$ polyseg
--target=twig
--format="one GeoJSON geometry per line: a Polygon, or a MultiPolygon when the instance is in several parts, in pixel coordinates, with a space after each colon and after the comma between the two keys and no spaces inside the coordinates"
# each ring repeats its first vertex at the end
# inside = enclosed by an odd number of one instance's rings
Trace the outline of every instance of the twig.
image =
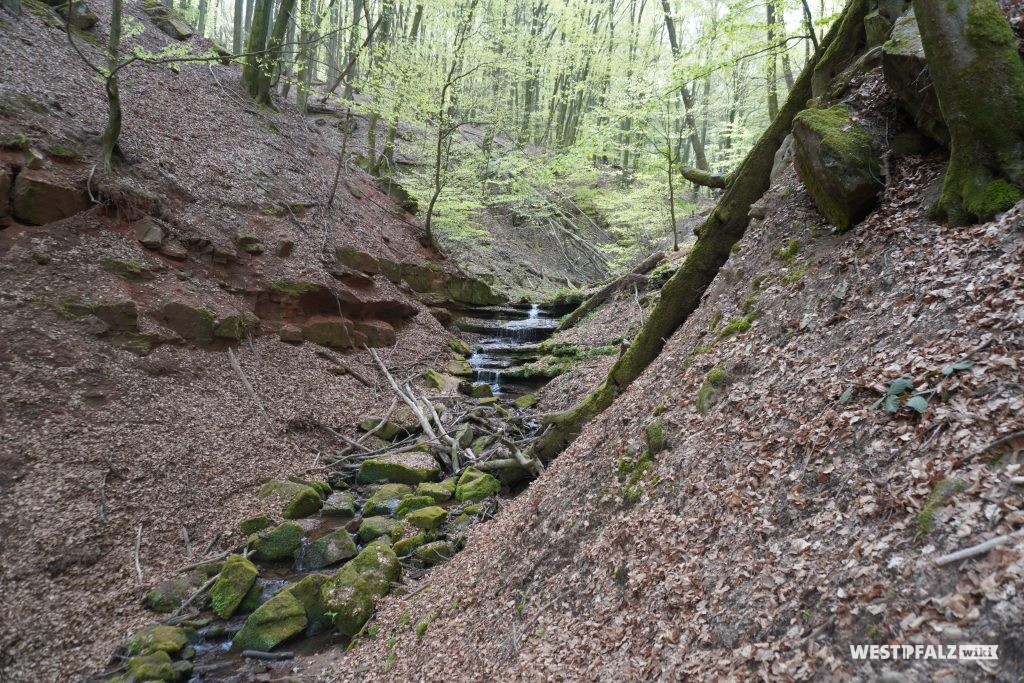
{"type": "Polygon", "coordinates": [[[201,554],[204,556],[209,553],[209,552],[213,547],[219,539],[221,534],[218,531],[214,536],[208,543],[201,554]]]}
{"type": "Polygon", "coordinates": [[[261,413],[269,426],[272,426],[269,416],[261,400],[245,375],[232,349],[229,346],[228,353],[231,365],[239,376],[244,386],[255,402],[261,413]]]}
{"type": "Polygon", "coordinates": [[[315,424],[322,429],[349,446],[360,450],[365,453],[370,450],[356,441],[340,433],[328,426],[316,420],[315,424]]]}
{"type": "Polygon", "coordinates": [[[190,596],[173,612],[171,616],[174,617],[179,615],[201,595],[211,588],[215,584],[221,574],[218,572],[217,574],[211,577],[198,589],[190,596]]]}
{"type": "Polygon", "coordinates": [[[980,555],[1009,542],[1020,535],[1024,530],[1019,530],[1012,534],[999,536],[984,542],[940,557],[935,560],[936,566],[942,566],[965,559],[980,555]]]}
{"type": "Polygon", "coordinates": [[[180,536],[186,548],[187,557],[192,558],[193,556],[193,551],[191,543],[187,529],[183,524],[180,528],[180,536]]]}
{"type": "Polygon", "coordinates": [[[140,556],[139,558],[143,529],[143,525],[140,523],[138,530],[134,548],[134,562],[138,581],[140,585],[143,583],[143,574],[140,562],[140,556]]]}
{"type": "Polygon", "coordinates": [[[269,661],[274,661],[289,660],[294,658],[294,653],[290,651],[274,652],[270,652],[254,650],[243,650],[241,654],[243,658],[248,658],[269,661]]]}
{"type": "Polygon", "coordinates": [[[334,363],[344,369],[349,374],[365,386],[372,387],[372,384],[362,375],[346,364],[341,361],[334,355],[324,349],[317,350],[317,355],[318,355],[334,363]]]}

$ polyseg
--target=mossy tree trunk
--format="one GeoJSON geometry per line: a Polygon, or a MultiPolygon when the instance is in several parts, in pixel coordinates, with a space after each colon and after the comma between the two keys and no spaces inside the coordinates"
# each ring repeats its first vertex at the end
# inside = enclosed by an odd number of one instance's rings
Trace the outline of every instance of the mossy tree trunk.
{"type": "Polygon", "coordinates": [[[716,208],[698,229],[698,240],[682,265],[662,288],[660,300],[635,339],[611,369],[605,381],[575,408],[547,418],[551,428],[535,446],[535,453],[547,463],[577,436],[585,424],[609,406],[660,353],[666,341],[697,307],[703,294],[729,256],[733,245],[741,239],[749,222],[749,207],[768,190],[775,153],[790,130],[794,116],[802,110],[811,95],[811,81],[820,56],[831,54],[833,59],[844,58],[846,62],[853,56],[829,51],[833,45],[843,45],[855,50],[857,39],[850,40],[848,33],[863,33],[862,22],[868,0],[853,0],[822,41],[820,51],[808,62],[776,117],[745,158],[716,208]],[[860,17],[860,21],[850,19],[851,13],[860,17]]]}
{"type": "Polygon", "coordinates": [[[280,55],[285,34],[297,0],[282,0],[271,33],[268,29],[273,6],[273,0],[258,0],[255,10],[251,31],[246,52],[250,53],[243,68],[242,85],[258,104],[271,105],[270,94],[272,80],[280,55]]]}
{"type": "Polygon", "coordinates": [[[1024,187],[1024,64],[1018,51],[1014,34],[995,0],[914,0],[913,4],[930,72],[951,140],[951,155],[941,195],[934,208],[935,217],[955,225],[988,220],[995,214],[1010,207],[1021,198],[1024,187]]]}

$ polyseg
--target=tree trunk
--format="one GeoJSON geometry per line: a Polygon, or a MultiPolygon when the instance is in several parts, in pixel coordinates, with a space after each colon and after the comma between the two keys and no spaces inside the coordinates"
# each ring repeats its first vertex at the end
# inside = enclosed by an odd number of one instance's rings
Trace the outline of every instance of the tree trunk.
{"type": "MultiPolygon", "coordinates": [[[[703,144],[701,142],[692,112],[694,104],[692,94],[684,83],[680,88],[679,93],[684,105],[684,120],[687,130],[690,143],[693,150],[697,168],[705,171],[709,168],[703,144]]],[[[666,28],[668,35],[673,56],[678,59],[681,53],[675,30],[675,26],[670,7],[669,0],[661,0],[666,28]]]]}
{"type": "Polygon", "coordinates": [[[936,217],[955,225],[988,220],[1021,199],[1024,186],[1024,64],[1018,52],[1014,35],[996,0],[915,0],[913,4],[930,72],[951,140],[951,155],[941,195],[933,208],[936,217]]]}
{"type": "Polygon", "coordinates": [[[284,37],[296,0],[282,0],[270,38],[266,38],[272,4],[272,0],[259,0],[254,15],[253,26],[246,52],[259,54],[251,54],[246,60],[242,78],[243,86],[258,104],[271,105],[270,92],[272,78],[277,66],[284,37]]]}
{"type": "MultiPolygon", "coordinates": [[[[583,426],[609,406],[644,370],[660,353],[666,341],[698,306],[703,294],[729,256],[732,248],[742,237],[749,222],[748,209],[768,188],[775,154],[791,127],[794,116],[803,109],[810,96],[812,75],[819,58],[815,55],[801,73],[780,112],[750,151],[737,171],[735,178],[714,210],[697,231],[698,239],[682,265],[663,287],[659,301],[628,349],[611,368],[605,382],[573,409],[550,416],[544,421],[553,426],[535,446],[535,452],[546,464],[579,434],[583,426]]],[[[835,45],[851,45],[845,32],[863,31],[862,22],[847,21],[851,13],[860,12],[861,19],[868,0],[853,0],[821,43],[826,53],[835,45]]],[[[852,56],[836,54],[835,58],[852,56]]]]}
{"type": "Polygon", "coordinates": [[[242,52],[243,34],[244,10],[245,0],[235,0],[234,5],[233,30],[232,39],[232,49],[233,53],[238,54],[242,52]]]}
{"type": "Polygon", "coordinates": [[[773,120],[777,116],[779,108],[777,85],[777,64],[776,51],[774,47],[776,39],[776,9],[774,0],[769,0],[766,4],[767,18],[767,42],[770,49],[766,58],[767,100],[769,120],[773,120]]]}
{"type": "Polygon", "coordinates": [[[297,72],[297,107],[301,113],[306,113],[313,74],[316,67],[316,41],[318,37],[318,28],[319,22],[318,9],[316,0],[308,0],[306,11],[301,18],[301,25],[300,38],[301,48],[296,58],[297,72]]]}
{"type": "Polygon", "coordinates": [[[197,23],[197,33],[202,37],[205,33],[208,10],[208,0],[199,0],[198,16],[197,23]]]}
{"type": "Polygon", "coordinates": [[[105,89],[107,98],[108,112],[107,124],[101,138],[102,152],[105,169],[110,172],[112,168],[113,157],[117,147],[122,125],[122,112],[119,91],[119,78],[118,69],[120,65],[120,60],[119,56],[122,28],[123,0],[112,0],[111,23],[108,39],[107,54],[107,66],[109,74],[105,81],[105,89]]]}

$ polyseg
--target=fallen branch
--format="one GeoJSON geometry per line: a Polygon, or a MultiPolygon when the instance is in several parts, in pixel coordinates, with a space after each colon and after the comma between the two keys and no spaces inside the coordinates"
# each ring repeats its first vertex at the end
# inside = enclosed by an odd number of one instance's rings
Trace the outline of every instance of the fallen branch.
{"type": "Polygon", "coordinates": [[[230,363],[240,378],[244,386],[255,402],[261,413],[269,426],[272,426],[269,416],[261,400],[245,375],[232,349],[229,346],[228,352],[230,363]]]}
{"type": "Polygon", "coordinates": [[[367,387],[372,387],[372,384],[361,374],[348,365],[338,359],[336,355],[324,349],[319,349],[316,354],[342,368],[354,378],[367,387]]]}
{"type": "Polygon", "coordinates": [[[140,585],[143,583],[143,574],[140,562],[140,549],[143,530],[143,525],[140,523],[138,530],[134,548],[134,562],[138,581],[140,585]]]}
{"type": "Polygon", "coordinates": [[[731,185],[735,177],[735,172],[730,173],[725,175],[706,171],[690,167],[680,166],[680,175],[685,179],[696,185],[717,189],[726,189],[731,185]]]}
{"type": "Polygon", "coordinates": [[[999,536],[981,543],[940,557],[935,560],[936,566],[944,566],[948,564],[980,555],[985,553],[999,546],[1003,545],[1020,536],[1024,530],[1019,530],[1012,534],[999,536]]]}
{"type": "Polygon", "coordinates": [[[254,650],[243,650],[241,654],[243,658],[247,658],[268,661],[276,661],[289,660],[294,658],[294,653],[290,651],[274,652],[270,652],[254,650]]]}

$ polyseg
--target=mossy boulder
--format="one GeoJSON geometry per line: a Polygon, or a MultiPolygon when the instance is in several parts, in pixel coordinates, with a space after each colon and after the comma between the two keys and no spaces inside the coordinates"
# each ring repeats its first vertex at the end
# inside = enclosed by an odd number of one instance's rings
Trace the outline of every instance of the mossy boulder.
{"type": "Polygon", "coordinates": [[[527,409],[536,405],[538,398],[533,394],[526,394],[519,397],[513,401],[513,406],[519,409],[527,409]]]}
{"type": "Polygon", "coordinates": [[[84,186],[50,174],[40,170],[25,169],[16,176],[11,197],[11,214],[20,221],[32,225],[43,225],[68,218],[90,208],[92,203],[84,186]]]}
{"type": "Polygon", "coordinates": [[[402,524],[392,518],[383,516],[365,517],[361,523],[358,532],[360,539],[365,543],[370,542],[382,537],[387,537],[393,540],[401,537],[402,533],[402,524]]]}
{"type": "MultiPolygon", "coordinates": [[[[158,584],[146,594],[145,601],[148,608],[153,611],[160,613],[171,613],[181,605],[207,578],[202,572],[195,571],[185,576],[174,577],[158,584]]],[[[202,608],[204,597],[198,599],[198,606],[202,608]]]]}
{"type": "Polygon", "coordinates": [[[450,478],[440,482],[425,482],[418,485],[415,491],[417,496],[425,496],[431,498],[435,503],[447,501],[453,497],[455,490],[455,480],[450,478]]]}
{"type": "Polygon", "coordinates": [[[146,0],[143,5],[143,9],[152,20],[159,30],[176,40],[183,41],[191,37],[194,31],[191,25],[186,21],[182,15],[175,10],[164,5],[156,0],[146,0]]]}
{"type": "Polygon", "coordinates": [[[456,337],[450,337],[448,341],[448,346],[451,351],[462,356],[468,356],[472,354],[472,349],[468,343],[456,337]]]}
{"type": "Polygon", "coordinates": [[[400,265],[402,278],[415,292],[422,293],[441,292],[444,288],[447,281],[447,274],[434,264],[423,265],[404,263],[400,265]]]}
{"type": "Polygon", "coordinates": [[[470,391],[470,396],[473,398],[489,398],[493,396],[493,391],[490,385],[486,383],[473,384],[470,391]]]}
{"type": "Polygon", "coordinates": [[[448,541],[441,540],[422,545],[414,550],[413,557],[426,566],[431,566],[442,563],[453,557],[456,551],[455,547],[448,541]]]}
{"type": "Polygon", "coordinates": [[[258,320],[248,315],[238,314],[228,316],[216,322],[213,329],[213,333],[214,337],[237,340],[241,340],[249,330],[255,329],[258,320]]]}
{"type": "Polygon", "coordinates": [[[445,293],[450,300],[460,303],[483,306],[504,304],[508,301],[508,297],[494,291],[489,284],[476,278],[460,277],[452,277],[445,286],[445,293]]]}
{"type": "Polygon", "coordinates": [[[365,335],[357,331],[351,322],[342,320],[314,320],[306,324],[302,330],[303,338],[312,343],[331,348],[358,348],[367,342],[365,335]]]}
{"type": "Polygon", "coordinates": [[[380,264],[376,258],[366,252],[346,247],[338,247],[336,250],[336,255],[338,262],[346,266],[365,273],[372,274],[376,274],[380,272],[380,264]]]}
{"type": "Polygon", "coordinates": [[[446,387],[448,383],[445,375],[432,369],[429,369],[423,373],[424,382],[428,388],[442,390],[446,387]]]}
{"type": "Polygon", "coordinates": [[[321,569],[356,556],[358,552],[355,544],[346,529],[338,529],[303,545],[295,553],[295,566],[298,571],[305,571],[321,569]]]}
{"type": "Polygon", "coordinates": [[[473,467],[469,467],[464,470],[457,483],[455,494],[456,498],[463,502],[483,499],[497,494],[501,487],[499,480],[492,476],[473,467]]]}
{"type": "Polygon", "coordinates": [[[189,643],[188,632],[183,627],[164,625],[156,625],[142,629],[133,636],[129,644],[129,653],[146,655],[155,652],[165,652],[169,654],[177,653],[189,643]]]}
{"type": "Polygon", "coordinates": [[[403,484],[392,483],[380,485],[363,504],[362,515],[366,517],[392,514],[402,498],[412,492],[411,486],[403,484]]]}
{"type": "Polygon", "coordinates": [[[303,606],[307,620],[305,632],[306,636],[312,636],[329,629],[331,625],[330,618],[326,614],[321,592],[324,585],[332,579],[328,574],[314,573],[306,576],[296,583],[290,584],[283,589],[293,595],[303,606]]]}
{"type": "Polygon", "coordinates": [[[943,146],[949,146],[950,139],[930,74],[914,12],[910,9],[894,23],[889,40],[882,45],[882,68],[886,83],[899,99],[902,107],[909,113],[918,129],[943,146]]]}
{"type": "Polygon", "coordinates": [[[408,514],[405,519],[411,525],[418,528],[429,531],[435,529],[441,525],[447,517],[447,513],[443,508],[436,506],[429,506],[414,511],[408,514]]]}
{"type": "Polygon", "coordinates": [[[847,230],[869,213],[877,204],[881,186],[881,153],[871,134],[851,117],[845,106],[840,104],[827,109],[808,109],[801,112],[794,118],[793,129],[797,170],[814,203],[825,218],[841,231],[847,230]]]}
{"type": "Polygon", "coordinates": [[[354,516],[356,512],[356,504],[352,494],[346,491],[339,491],[331,494],[325,501],[320,513],[324,516],[345,517],[354,516]]]}
{"type": "Polygon", "coordinates": [[[648,450],[651,455],[655,455],[666,448],[666,440],[664,426],[664,422],[660,419],[656,419],[645,425],[645,438],[648,450]]]}
{"type": "Polygon", "coordinates": [[[370,544],[354,559],[347,564],[322,588],[321,593],[326,610],[331,615],[335,627],[344,635],[353,636],[360,631],[373,612],[375,600],[390,592],[391,583],[401,579],[402,567],[395,553],[387,544],[377,541],[370,544]]]}
{"type": "Polygon", "coordinates": [[[156,320],[179,335],[182,339],[197,341],[208,341],[213,338],[214,330],[214,316],[207,308],[183,302],[170,302],[156,309],[153,314],[156,320]]]}
{"type": "Polygon", "coordinates": [[[225,562],[218,578],[211,590],[211,608],[220,618],[228,619],[235,613],[254,584],[258,575],[258,570],[252,562],[241,555],[230,555],[225,562]]]}
{"type": "Polygon", "coordinates": [[[431,455],[421,452],[409,452],[388,455],[381,457],[364,460],[361,464],[358,473],[358,481],[365,483],[371,483],[384,481],[414,485],[427,481],[432,481],[437,479],[440,473],[440,468],[431,455]]]}
{"type": "Polygon", "coordinates": [[[239,650],[249,649],[264,651],[270,651],[279,644],[303,632],[307,625],[308,621],[303,603],[291,591],[281,591],[261,606],[247,618],[242,628],[235,636],[232,642],[233,648],[239,650]]]}
{"type": "Polygon", "coordinates": [[[398,557],[407,557],[417,548],[425,543],[427,539],[426,534],[420,533],[413,536],[403,538],[393,543],[392,548],[395,553],[398,557]]]}
{"type": "Polygon", "coordinates": [[[273,528],[259,533],[249,537],[248,542],[251,548],[255,550],[253,557],[258,561],[273,561],[292,557],[301,545],[304,534],[303,526],[295,522],[285,522],[273,528]]]}
{"type": "Polygon", "coordinates": [[[268,516],[264,514],[248,518],[239,524],[241,530],[244,535],[248,536],[263,530],[269,527],[273,524],[273,520],[268,516]]]}
{"type": "Polygon", "coordinates": [[[178,676],[170,656],[167,652],[160,651],[145,655],[133,657],[127,662],[128,681],[172,681],[177,680],[178,676]]]}
{"type": "Polygon", "coordinates": [[[263,588],[258,579],[248,591],[235,612],[237,614],[249,614],[255,611],[263,602],[263,588]]]}
{"type": "Polygon", "coordinates": [[[412,512],[422,508],[432,506],[435,502],[432,497],[412,494],[403,498],[396,507],[394,514],[395,518],[402,519],[412,512]]]}
{"type": "Polygon", "coordinates": [[[273,496],[283,501],[282,515],[287,519],[296,519],[310,516],[319,511],[323,504],[323,500],[319,492],[314,488],[305,484],[286,480],[270,480],[263,485],[258,494],[261,499],[273,496]]]}
{"type": "Polygon", "coordinates": [[[458,377],[473,377],[474,371],[469,362],[465,359],[460,357],[451,360],[446,369],[448,374],[458,377]]]}

